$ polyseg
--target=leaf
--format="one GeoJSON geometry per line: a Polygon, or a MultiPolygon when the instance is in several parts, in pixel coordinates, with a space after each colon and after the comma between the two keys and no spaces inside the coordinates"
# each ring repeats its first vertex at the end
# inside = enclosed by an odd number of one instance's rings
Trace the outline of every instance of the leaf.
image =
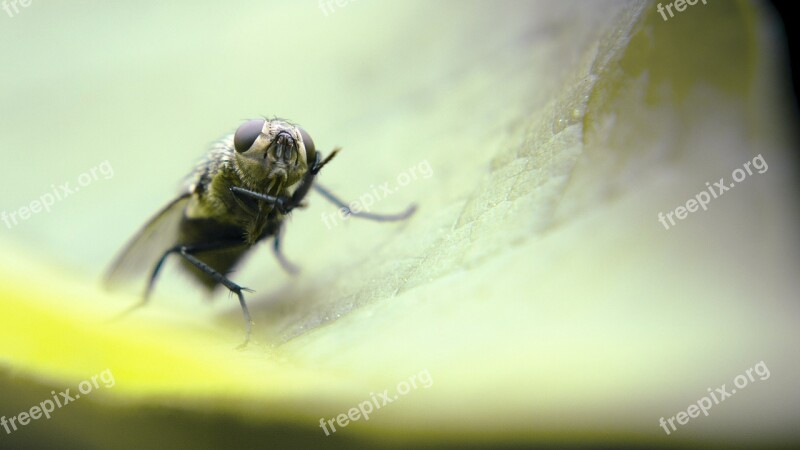
{"type": "MultiPolygon", "coordinates": [[[[786,345],[797,340],[795,210],[789,208],[789,118],[780,113],[785,86],[777,84],[773,19],[763,6],[744,2],[699,3],[665,22],[652,3],[509,3],[503,7],[430,4],[382,6],[354,2],[317,24],[338,46],[319,51],[320,40],[298,40],[296,54],[318,54],[319,61],[344,64],[331,81],[349,101],[334,107],[316,94],[296,100],[310,111],[318,101],[330,123],[317,119],[315,141],[344,145],[344,153],[323,174],[323,182],[345,197],[374,203],[371,210],[393,212],[414,201],[421,207],[409,223],[398,225],[336,220],[335,210],[319,198],[291,219],[286,252],[304,271],[291,280],[265,255],[256,255],[235,277],[259,292],[249,297],[257,342],[241,353],[234,350],[244,332],[237,304],[226,297],[207,307],[182,282],[167,282],[149,309],[120,321],[107,321],[136,298],[106,294],[96,281],[28,255],[25,245],[4,240],[0,280],[4,410],[7,417],[107,369],[114,373],[114,387],[100,388],[44,423],[33,423],[4,438],[39,444],[58,434],[60,443],[97,447],[263,445],[382,444],[630,442],[640,446],[663,442],[658,418],[672,416],[762,360],[777,376],[751,382],[746,391],[672,432],[673,443],[786,440],[793,430],[777,426],[797,420],[796,353],[786,345]],[[657,215],[670,212],[759,154],[770,165],[666,230],[657,215]],[[336,421],[366,401],[376,405],[368,420],[336,421]],[[376,35],[378,12],[392,16],[391,26],[376,35]],[[376,400],[386,390],[398,396],[386,405],[376,400]],[[320,425],[321,419],[337,429],[330,437],[320,425]]],[[[241,26],[242,17],[224,16],[218,27],[259,36],[260,29],[241,26]]],[[[284,80],[269,61],[252,62],[271,81],[284,80]]],[[[122,217],[112,219],[114,234],[134,225],[122,217]]],[[[188,50],[202,56],[215,47],[188,50]]]]}

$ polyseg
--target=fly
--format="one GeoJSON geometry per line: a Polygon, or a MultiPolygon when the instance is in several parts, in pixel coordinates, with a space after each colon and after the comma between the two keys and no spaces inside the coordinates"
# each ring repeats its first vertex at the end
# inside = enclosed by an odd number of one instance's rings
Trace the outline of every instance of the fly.
{"type": "Polygon", "coordinates": [[[291,274],[298,270],[280,252],[284,220],[296,208],[304,206],[303,200],[312,188],[352,216],[379,221],[397,221],[407,219],[416,210],[413,205],[401,214],[385,215],[351,211],[346,203],[315,182],[315,177],[340,149],[336,148],[324,160],[305,129],[282,119],[254,119],[244,123],[232,134],[225,137],[218,142],[189,176],[189,181],[176,198],[155,215],[130,242],[113,263],[106,277],[107,285],[114,286],[126,279],[145,276],[149,272],[149,278],[142,300],[134,309],[146,304],[151,295],[160,271],[168,257],[173,254],[179,256],[183,270],[210,292],[221,285],[238,297],[246,325],[245,345],[250,341],[252,322],[243,293],[252,291],[233,282],[227,275],[256,243],[273,237],[273,250],[281,266],[291,274]]]}

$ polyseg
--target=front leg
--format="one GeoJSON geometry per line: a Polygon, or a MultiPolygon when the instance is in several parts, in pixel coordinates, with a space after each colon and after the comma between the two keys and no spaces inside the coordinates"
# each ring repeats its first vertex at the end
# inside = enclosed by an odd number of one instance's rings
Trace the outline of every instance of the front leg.
{"type": "Polygon", "coordinates": [[[236,186],[229,188],[236,195],[241,195],[265,202],[274,206],[280,213],[285,215],[292,211],[296,207],[300,206],[302,201],[312,187],[316,174],[338,153],[339,149],[337,147],[326,159],[320,162],[320,154],[317,152],[315,161],[311,168],[307,171],[298,187],[291,196],[274,196],[263,194],[247,189],[236,186]]]}
{"type": "Polygon", "coordinates": [[[275,232],[273,246],[274,253],[276,258],[284,270],[293,276],[299,272],[299,268],[288,260],[283,253],[281,249],[281,243],[283,238],[284,228],[283,222],[278,226],[278,230],[275,232]]]}
{"type": "Polygon", "coordinates": [[[251,190],[235,186],[229,188],[233,193],[265,202],[273,206],[282,214],[286,214],[299,205],[291,205],[291,197],[285,196],[271,196],[266,194],[262,194],[251,190]]]}

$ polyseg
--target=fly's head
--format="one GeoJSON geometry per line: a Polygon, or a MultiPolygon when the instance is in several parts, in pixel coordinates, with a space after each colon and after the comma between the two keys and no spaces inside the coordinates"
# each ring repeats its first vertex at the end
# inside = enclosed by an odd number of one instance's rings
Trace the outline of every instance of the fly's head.
{"type": "Polygon", "coordinates": [[[264,119],[255,119],[246,122],[239,127],[232,138],[235,151],[235,163],[241,176],[257,190],[275,194],[301,180],[316,157],[314,144],[307,132],[300,127],[279,119],[268,120],[264,119]]]}

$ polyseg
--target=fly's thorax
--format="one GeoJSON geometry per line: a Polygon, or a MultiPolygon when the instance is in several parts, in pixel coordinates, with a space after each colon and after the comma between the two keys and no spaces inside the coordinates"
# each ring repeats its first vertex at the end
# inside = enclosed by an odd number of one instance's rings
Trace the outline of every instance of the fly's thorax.
{"type": "Polygon", "coordinates": [[[203,184],[198,186],[193,192],[186,209],[185,216],[189,219],[213,219],[223,223],[235,223],[239,220],[232,216],[235,211],[235,205],[229,188],[238,184],[237,178],[234,172],[224,168],[211,175],[203,184]]]}

